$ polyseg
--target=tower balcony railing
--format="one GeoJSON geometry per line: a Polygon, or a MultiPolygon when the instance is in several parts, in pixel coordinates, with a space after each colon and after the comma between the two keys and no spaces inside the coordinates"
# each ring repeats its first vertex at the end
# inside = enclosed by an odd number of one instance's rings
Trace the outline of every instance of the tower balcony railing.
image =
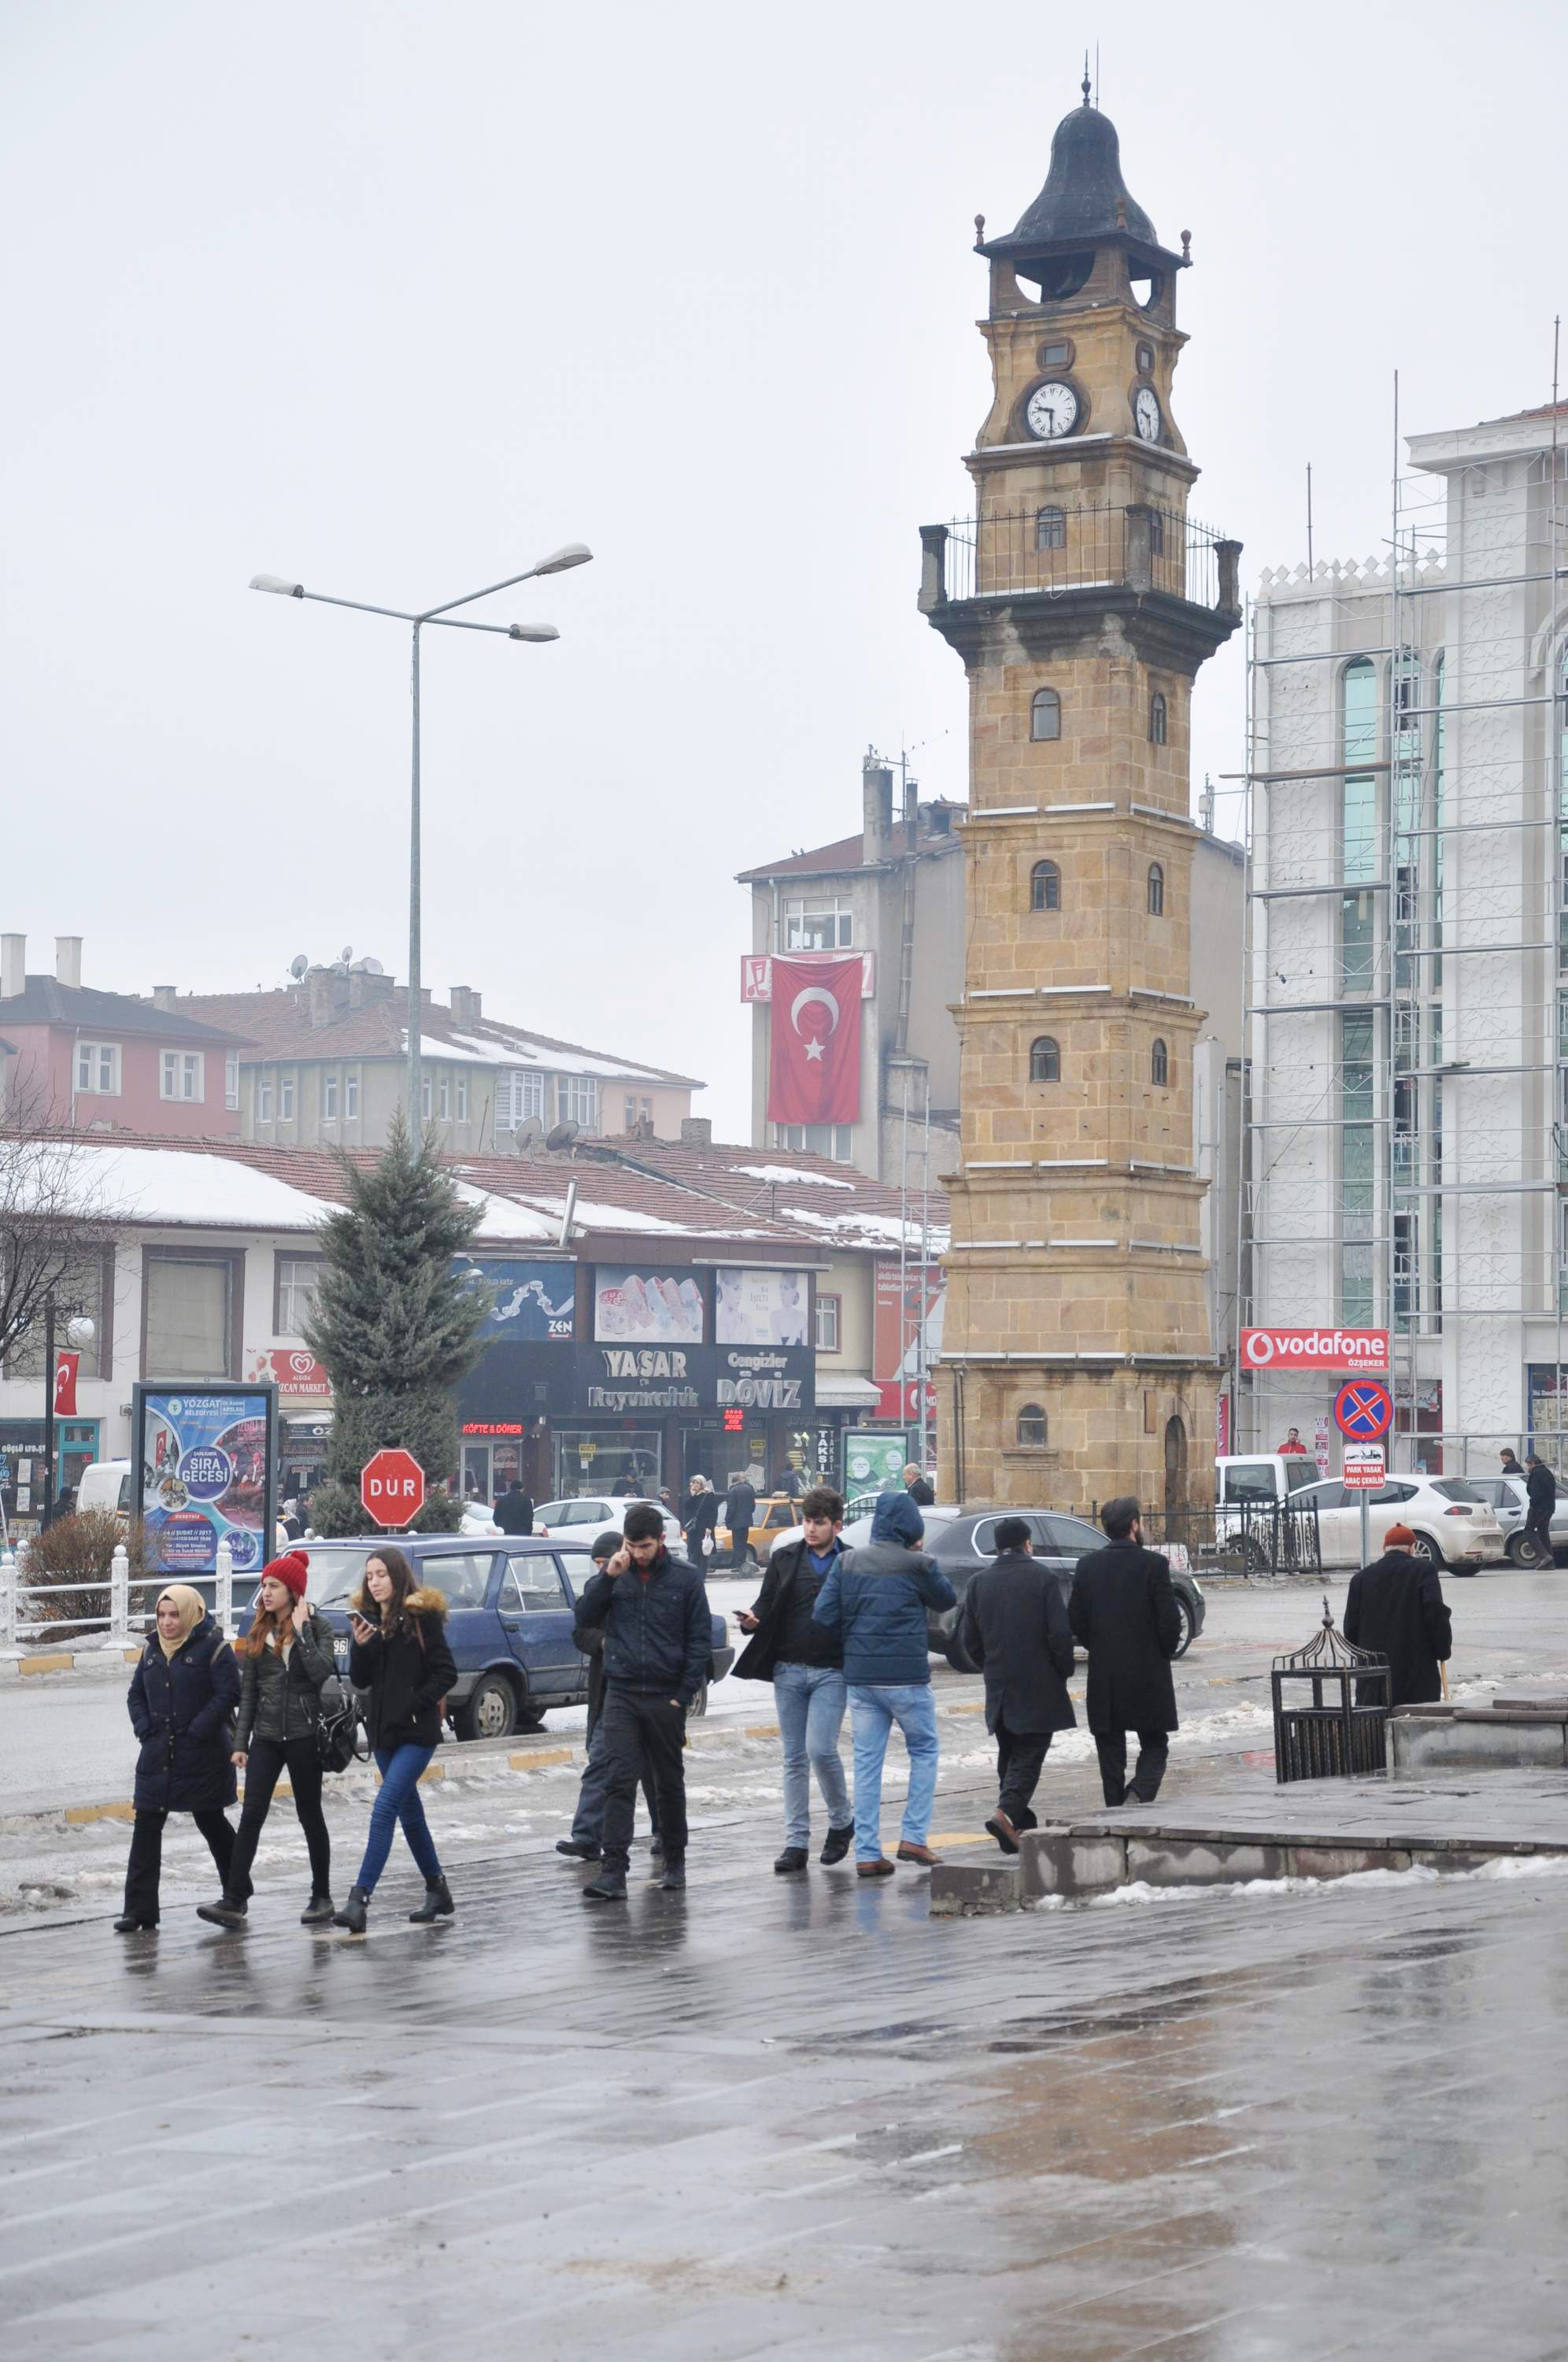
{"type": "Polygon", "coordinates": [[[919,608],[928,613],[960,601],[1043,595],[1048,597],[1103,587],[1158,593],[1228,615],[1239,614],[1239,544],[1179,512],[1148,504],[1043,506],[1021,512],[1000,512],[921,527],[923,568],[919,608]]]}

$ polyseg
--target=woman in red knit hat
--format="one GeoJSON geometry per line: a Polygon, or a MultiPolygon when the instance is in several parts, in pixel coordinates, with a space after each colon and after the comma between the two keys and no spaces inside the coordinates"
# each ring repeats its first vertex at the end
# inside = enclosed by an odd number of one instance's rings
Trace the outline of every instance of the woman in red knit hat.
{"type": "Polygon", "coordinates": [[[305,1551],[293,1550],[266,1565],[250,1631],[235,1645],[241,1661],[241,1697],[231,1760],[246,1772],[243,1805],[227,1881],[218,1904],[199,1906],[198,1916],[234,1929],[245,1925],[250,1869],[279,1777],[288,1770],[297,1817],[305,1838],[311,1867],[311,1895],[301,1920],[307,1926],[330,1925],[334,1907],[330,1891],[330,1845],[321,1803],[323,1770],[316,1737],[322,1688],[337,1675],[331,1630],[304,1599],[310,1562],[305,1551]]]}

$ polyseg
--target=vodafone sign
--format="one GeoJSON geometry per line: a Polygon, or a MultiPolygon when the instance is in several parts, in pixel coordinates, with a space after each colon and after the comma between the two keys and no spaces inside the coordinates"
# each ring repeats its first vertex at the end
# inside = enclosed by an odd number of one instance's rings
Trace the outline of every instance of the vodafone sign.
{"type": "Polygon", "coordinates": [[[1241,1339],[1242,1369],[1253,1372],[1337,1371],[1353,1374],[1386,1373],[1389,1368],[1389,1340],[1387,1330],[1331,1328],[1242,1329],[1241,1339]]]}

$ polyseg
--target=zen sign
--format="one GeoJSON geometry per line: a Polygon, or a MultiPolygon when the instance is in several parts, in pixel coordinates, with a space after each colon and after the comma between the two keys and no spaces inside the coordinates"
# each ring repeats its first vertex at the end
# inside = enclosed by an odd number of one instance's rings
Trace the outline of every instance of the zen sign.
{"type": "Polygon", "coordinates": [[[360,1491],[365,1508],[377,1524],[385,1529],[404,1527],[424,1504],[425,1488],[424,1472],[415,1459],[403,1449],[384,1449],[375,1453],[361,1472],[360,1491]]]}

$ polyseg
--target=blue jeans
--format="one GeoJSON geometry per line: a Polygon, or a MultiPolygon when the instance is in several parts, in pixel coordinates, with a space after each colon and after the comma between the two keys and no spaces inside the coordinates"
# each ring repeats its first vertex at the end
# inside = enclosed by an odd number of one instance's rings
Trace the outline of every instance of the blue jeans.
{"type": "Polygon", "coordinates": [[[377,1747],[373,1755],[383,1780],[372,1808],[364,1857],[355,1883],[368,1894],[372,1893],[387,1862],[396,1825],[400,1820],[414,1860],[428,1883],[437,1881],[442,1874],[417,1785],[436,1749],[405,1743],[394,1749],[377,1747]]]}
{"type": "Polygon", "coordinates": [[[810,1843],[810,1773],[813,1771],[827,1811],[830,1828],[845,1828],[851,1817],[848,1791],[837,1747],[847,1699],[841,1670],[782,1661],[774,1667],[774,1691],[782,1745],[786,1848],[805,1849],[810,1843]]]}
{"type": "Polygon", "coordinates": [[[896,1723],[904,1736],[910,1764],[908,1794],[900,1835],[903,1842],[922,1845],[927,1841],[934,1800],[940,1751],[933,1691],[929,1683],[849,1685],[848,1694],[852,1724],[855,1790],[856,1853],[859,1861],[880,1859],[880,1796],[883,1762],[892,1726],[896,1723]]]}

